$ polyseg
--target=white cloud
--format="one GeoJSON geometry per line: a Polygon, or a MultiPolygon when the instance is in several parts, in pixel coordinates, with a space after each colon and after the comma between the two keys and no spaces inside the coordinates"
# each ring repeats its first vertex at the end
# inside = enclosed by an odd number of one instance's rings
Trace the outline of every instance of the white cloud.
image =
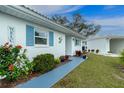
{"type": "Polygon", "coordinates": [[[124,26],[124,16],[120,16],[122,17],[117,17],[109,18],[95,19],[92,21],[95,22],[97,24],[99,24],[103,26],[120,26],[118,27],[123,26],[124,26]]]}
{"type": "Polygon", "coordinates": [[[59,14],[63,14],[75,11],[81,8],[81,7],[85,7],[83,6],[82,6],[76,5],[78,6],[72,5],[74,6],[70,5],[67,6],[63,5],[29,5],[28,7],[33,9],[41,13],[41,14],[50,15],[59,14]]]}
{"type": "Polygon", "coordinates": [[[64,6],[62,5],[30,5],[27,7],[29,7],[41,13],[41,14],[50,15],[58,12],[63,9],[64,6]]]}
{"type": "Polygon", "coordinates": [[[99,18],[99,17],[93,20],[94,23],[99,24],[100,24],[102,28],[101,29],[99,33],[97,34],[102,35],[113,35],[111,34],[116,35],[124,35],[124,16],[119,16],[121,17],[117,16],[119,17],[104,18],[99,18]]]}
{"type": "Polygon", "coordinates": [[[85,7],[83,6],[74,6],[70,8],[59,13],[66,13],[75,11],[81,8],[81,7],[85,7]]]}

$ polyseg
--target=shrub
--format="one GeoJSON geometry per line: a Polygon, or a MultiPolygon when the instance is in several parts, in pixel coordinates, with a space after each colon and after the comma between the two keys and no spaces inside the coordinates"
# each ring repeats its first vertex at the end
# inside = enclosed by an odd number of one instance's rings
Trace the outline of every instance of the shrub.
{"type": "Polygon", "coordinates": [[[99,53],[99,49],[98,50],[97,48],[96,53],[99,53]]]}
{"type": "Polygon", "coordinates": [[[5,76],[6,79],[10,81],[16,80],[22,75],[27,75],[31,69],[31,64],[27,57],[26,56],[26,50],[25,50],[21,53],[22,46],[21,45],[15,46],[9,45],[9,43],[7,43],[3,46],[0,46],[0,74],[1,76],[5,76]]]}
{"type": "Polygon", "coordinates": [[[91,52],[94,52],[96,50],[92,49],[91,52]]]}
{"type": "Polygon", "coordinates": [[[61,62],[59,58],[55,58],[54,60],[55,64],[60,64],[61,62]]]}
{"type": "Polygon", "coordinates": [[[88,52],[90,52],[90,49],[88,49],[88,52]]]}
{"type": "Polygon", "coordinates": [[[120,60],[122,62],[124,62],[124,49],[121,53],[120,60]]]}
{"type": "Polygon", "coordinates": [[[33,59],[33,71],[37,72],[44,73],[54,68],[55,67],[54,56],[51,54],[43,54],[39,55],[33,59]]]}
{"type": "Polygon", "coordinates": [[[113,53],[110,51],[108,51],[108,53],[113,53]]]}

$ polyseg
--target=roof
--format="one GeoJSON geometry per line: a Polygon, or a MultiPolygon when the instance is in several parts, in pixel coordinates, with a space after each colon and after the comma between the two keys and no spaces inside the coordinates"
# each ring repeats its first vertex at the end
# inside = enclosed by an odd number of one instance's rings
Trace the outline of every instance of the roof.
{"type": "Polygon", "coordinates": [[[23,7],[30,10],[30,11],[34,12],[39,15],[51,21],[55,22],[55,23],[60,25],[68,29],[72,30],[72,29],[67,27],[64,25],[58,23],[54,21],[50,18],[48,16],[44,15],[33,9],[24,5],[20,5],[20,7],[23,7]]]}
{"type": "Polygon", "coordinates": [[[79,33],[72,30],[68,28],[53,21],[49,18],[41,14],[36,11],[33,11],[35,10],[29,8],[25,6],[19,6],[5,5],[1,5],[0,7],[0,11],[7,14],[20,18],[24,20],[26,20],[37,24],[48,28],[50,29],[64,33],[64,34],[72,36],[83,39],[86,39],[86,37],[80,34],[79,33]]]}
{"type": "Polygon", "coordinates": [[[88,41],[98,39],[124,39],[124,36],[114,35],[109,35],[105,36],[94,36],[87,39],[88,41]]]}

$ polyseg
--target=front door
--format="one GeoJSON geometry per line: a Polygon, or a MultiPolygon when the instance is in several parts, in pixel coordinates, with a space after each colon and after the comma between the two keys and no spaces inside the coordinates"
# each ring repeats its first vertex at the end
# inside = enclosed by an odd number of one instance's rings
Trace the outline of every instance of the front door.
{"type": "Polygon", "coordinates": [[[66,36],[65,41],[66,41],[65,44],[65,51],[66,49],[65,53],[66,51],[66,55],[72,55],[72,40],[71,36],[66,36]]]}

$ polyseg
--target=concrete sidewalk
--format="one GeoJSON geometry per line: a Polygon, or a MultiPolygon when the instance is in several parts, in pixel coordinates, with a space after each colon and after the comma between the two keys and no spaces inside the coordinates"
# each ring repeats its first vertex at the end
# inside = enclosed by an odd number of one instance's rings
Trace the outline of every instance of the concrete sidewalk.
{"type": "Polygon", "coordinates": [[[21,84],[15,87],[20,88],[50,88],[51,87],[60,80],[64,77],[70,72],[84,61],[84,59],[80,57],[72,57],[69,59],[73,60],[57,68],[53,69],[53,70],[46,73],[38,77],[34,78],[33,79],[28,81],[28,82],[21,84]]]}

